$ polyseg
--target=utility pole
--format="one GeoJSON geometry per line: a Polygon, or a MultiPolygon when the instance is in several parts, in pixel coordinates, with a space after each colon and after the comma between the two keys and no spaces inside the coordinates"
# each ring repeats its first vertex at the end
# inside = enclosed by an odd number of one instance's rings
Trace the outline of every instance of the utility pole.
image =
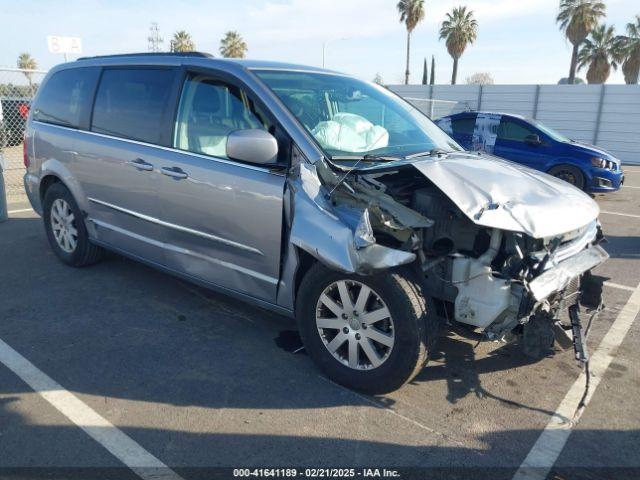
{"type": "Polygon", "coordinates": [[[161,52],[161,45],[164,41],[162,37],[160,36],[159,31],[158,25],[156,22],[152,22],[150,29],[150,34],[148,38],[148,50],[151,52],[161,52]]]}

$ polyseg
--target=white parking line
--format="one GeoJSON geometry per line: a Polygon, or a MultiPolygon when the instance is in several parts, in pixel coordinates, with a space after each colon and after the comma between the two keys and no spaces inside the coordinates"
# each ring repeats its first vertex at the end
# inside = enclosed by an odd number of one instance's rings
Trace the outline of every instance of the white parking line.
{"type": "Polygon", "coordinates": [[[22,213],[26,212],[33,211],[32,208],[26,208],[24,209],[10,210],[7,212],[9,215],[18,213],[22,213]]]}
{"type": "Polygon", "coordinates": [[[70,392],[66,390],[11,347],[0,339],[0,362],[4,364],[49,403],[85,432],[144,480],[180,480],[182,478],[124,433],[113,425],[70,392]]]}
{"type": "Polygon", "coordinates": [[[601,213],[612,215],[622,216],[636,218],[640,218],[640,215],[629,214],[623,213],[600,210],[600,214],[601,213]]]}
{"type": "MultiPolygon", "coordinates": [[[[514,480],[544,480],[560,455],[570,435],[572,428],[578,420],[584,409],[577,412],[583,395],[586,378],[583,372],[574,383],[558,407],[529,453],[513,477],[514,480]],[[573,419],[574,411],[579,414],[573,419]]],[[[640,310],[640,285],[638,285],[616,318],[598,347],[592,355],[589,364],[591,375],[589,391],[584,403],[585,407],[589,402],[613,359],[613,355],[624,339],[640,310]]]]}
{"type": "Polygon", "coordinates": [[[633,292],[636,288],[620,284],[613,282],[606,281],[605,280],[604,285],[613,288],[620,289],[633,292]]]}

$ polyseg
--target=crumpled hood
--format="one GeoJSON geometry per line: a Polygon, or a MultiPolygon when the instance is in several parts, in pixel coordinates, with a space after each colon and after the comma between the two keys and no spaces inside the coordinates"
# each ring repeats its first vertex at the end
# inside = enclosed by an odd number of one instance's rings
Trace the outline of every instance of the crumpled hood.
{"type": "Polygon", "coordinates": [[[522,232],[536,238],[546,238],[578,229],[596,219],[599,213],[599,207],[587,194],[563,181],[551,176],[508,161],[484,154],[480,155],[465,153],[450,154],[441,158],[430,158],[413,163],[414,167],[438,187],[476,224],[492,228],[522,232]]]}

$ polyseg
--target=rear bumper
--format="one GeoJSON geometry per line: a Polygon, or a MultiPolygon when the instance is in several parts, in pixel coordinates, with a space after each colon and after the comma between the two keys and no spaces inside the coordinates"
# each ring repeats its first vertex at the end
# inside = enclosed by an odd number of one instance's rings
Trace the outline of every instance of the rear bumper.
{"type": "Polygon", "coordinates": [[[24,175],[23,180],[26,194],[31,205],[34,210],[40,215],[42,215],[42,208],[39,193],[39,182],[36,176],[32,175],[28,172],[24,175]]]}
{"type": "Polygon", "coordinates": [[[607,260],[609,256],[605,250],[598,245],[593,245],[579,253],[565,260],[550,268],[529,283],[530,290],[534,298],[538,301],[543,300],[555,292],[560,291],[566,288],[572,280],[607,260]]]}

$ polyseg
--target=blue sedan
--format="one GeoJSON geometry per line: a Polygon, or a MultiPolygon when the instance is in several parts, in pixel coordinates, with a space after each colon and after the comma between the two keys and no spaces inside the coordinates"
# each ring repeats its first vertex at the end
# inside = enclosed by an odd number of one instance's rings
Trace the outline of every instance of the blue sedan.
{"type": "Polygon", "coordinates": [[[511,114],[480,112],[463,112],[438,119],[436,123],[467,150],[481,150],[550,174],[564,180],[585,191],[593,193],[617,191],[622,185],[624,180],[621,162],[609,153],[597,147],[572,140],[534,120],[511,114]]]}

